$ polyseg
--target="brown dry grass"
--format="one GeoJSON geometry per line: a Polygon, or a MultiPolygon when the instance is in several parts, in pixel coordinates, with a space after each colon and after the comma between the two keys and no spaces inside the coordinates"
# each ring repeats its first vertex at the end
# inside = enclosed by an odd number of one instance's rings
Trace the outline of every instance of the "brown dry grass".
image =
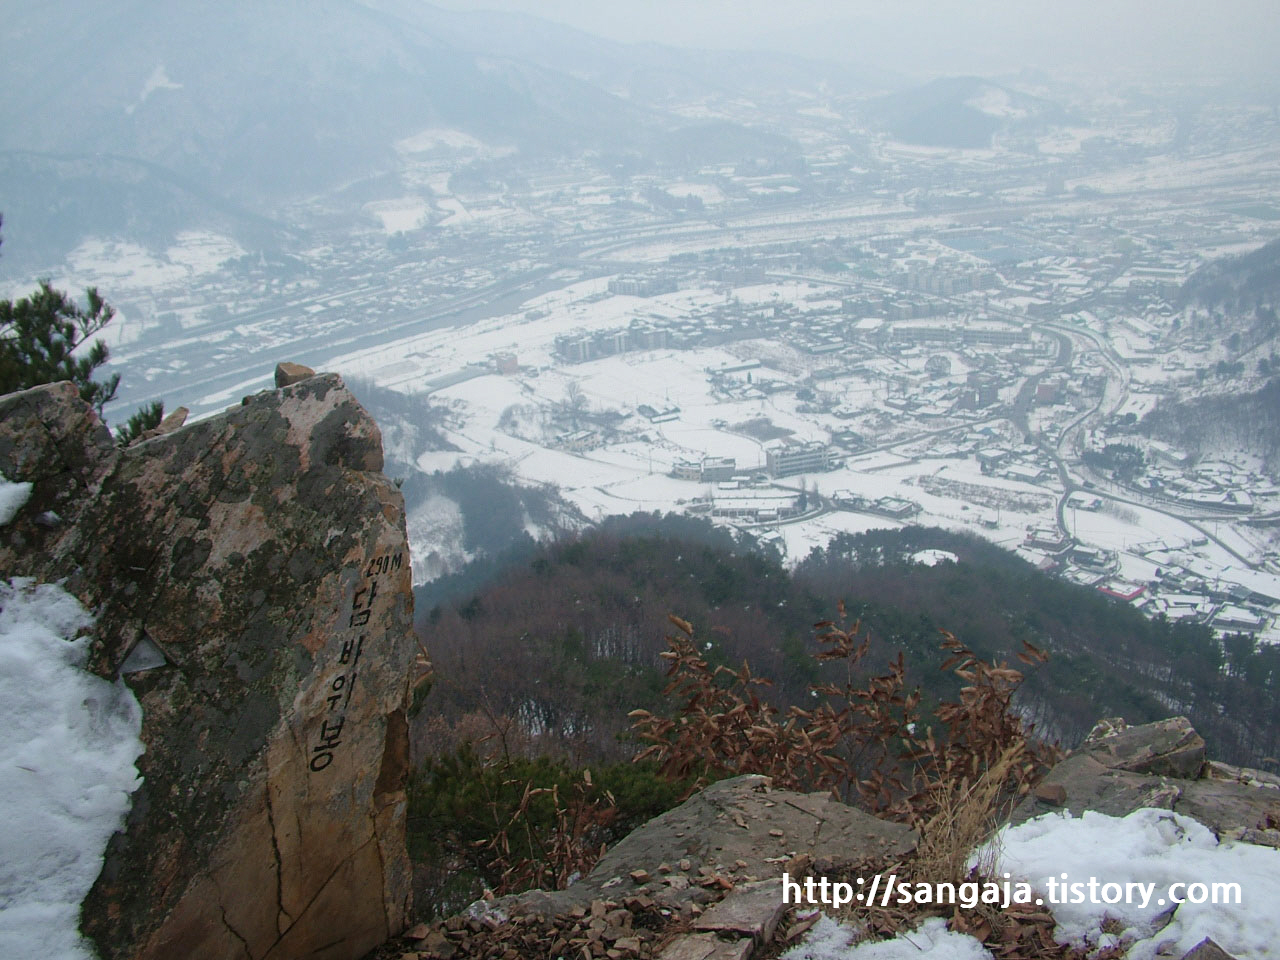
{"type": "MultiPolygon", "coordinates": [[[[656,759],[665,778],[703,783],[728,775],[759,773],[772,777],[776,787],[806,791],[827,790],[847,800],[857,799],[879,815],[912,824],[921,838],[915,853],[895,864],[850,864],[841,869],[853,878],[860,872],[896,873],[900,881],[956,884],[999,878],[998,850],[991,844],[998,824],[1059,756],[1056,748],[1037,742],[1011,706],[1024,674],[1004,663],[985,663],[948,632],[940,645],[947,658],[942,666],[964,682],[958,700],[938,705],[931,724],[918,736],[920,693],[907,690],[901,653],[882,674],[861,678],[860,666],[871,646],[858,624],[829,621],[818,624],[819,661],[845,664],[844,682],[814,685],[816,707],[779,709],[760,695],[771,681],[754,675],[749,665],[712,667],[699,653],[691,624],[672,616],[676,633],[668,638],[668,692],[680,705],[671,716],[640,710],[630,713],[634,731],[648,746],[636,757],[656,759]],[[969,860],[978,849],[984,850],[973,869],[969,860]]],[[[485,846],[503,870],[503,889],[563,885],[571,873],[587,870],[602,851],[588,840],[615,811],[586,797],[587,783],[566,799],[553,792],[557,829],[548,846],[532,858],[515,858],[512,837],[528,828],[526,813],[532,800],[546,792],[527,783],[519,809],[485,846]]],[[[1068,960],[1080,955],[1052,941],[1053,918],[1044,908],[934,905],[862,906],[856,920],[873,936],[888,936],[912,928],[928,915],[947,916],[951,927],[979,938],[996,957],[1035,960],[1068,960]]],[[[1028,644],[1018,658],[1031,666],[1045,661],[1046,655],[1028,644]]]]}
{"type": "MultiPolygon", "coordinates": [[[[901,654],[880,674],[858,682],[856,669],[870,647],[856,622],[850,629],[837,622],[818,623],[821,661],[843,661],[847,669],[845,683],[813,686],[821,705],[810,710],[792,706],[784,713],[758,695],[770,681],[753,675],[749,666],[712,668],[698,653],[690,624],[672,616],[679,633],[668,638],[668,692],[683,704],[673,717],[634,710],[632,727],[649,746],[639,756],[656,758],[664,775],[710,779],[737,773],[760,773],[772,777],[776,786],[799,790],[828,790],[847,799],[858,798],[875,813],[912,824],[921,836],[915,853],[895,864],[853,864],[842,869],[851,881],[874,872],[895,873],[903,882],[954,883],[1001,879],[995,840],[997,825],[1060,756],[1056,747],[1036,741],[1011,704],[1024,673],[1004,663],[984,663],[953,635],[944,632],[941,649],[948,656],[942,666],[964,682],[958,701],[941,703],[933,715],[937,723],[916,736],[920,694],[905,689],[905,670],[901,654]],[[973,869],[969,859],[980,850],[973,869]]],[[[929,915],[948,916],[950,928],[975,935],[996,957],[1035,960],[1067,960],[1081,955],[1052,941],[1053,918],[1044,908],[942,905],[890,904],[857,907],[857,921],[872,936],[890,936],[913,927],[929,915]]],[[[1048,657],[1028,643],[1018,658],[1032,667],[1048,657]]]]}
{"type": "MultiPolygon", "coordinates": [[[[848,628],[832,620],[817,624],[820,662],[842,661],[846,669],[845,682],[816,684],[809,689],[819,704],[809,710],[795,705],[783,711],[759,695],[772,681],[754,675],[746,662],[738,669],[711,666],[699,653],[691,624],[671,616],[678,633],[667,638],[668,682],[665,693],[681,704],[672,716],[637,709],[629,715],[638,738],[649,744],[636,759],[655,758],[663,775],[673,779],[697,778],[700,783],[743,772],[769,775],[780,788],[807,791],[829,790],[846,800],[858,797],[873,811],[917,826],[933,819],[943,803],[953,806],[956,792],[988,803],[992,817],[1007,810],[1034,785],[1057,757],[1056,748],[1037,742],[1012,708],[1012,699],[1024,675],[1004,663],[983,663],[953,635],[944,632],[941,648],[949,656],[942,666],[965,682],[958,701],[942,703],[934,713],[941,732],[930,725],[918,736],[920,691],[906,689],[904,658],[899,654],[883,673],[860,680],[858,668],[871,648],[857,623],[848,628]]],[[[1027,643],[1018,658],[1034,666],[1047,656],[1027,643]]]]}
{"type": "Polygon", "coordinates": [[[998,826],[998,801],[1014,766],[1018,761],[1025,746],[1016,742],[1007,746],[998,760],[975,780],[939,780],[930,785],[928,807],[933,814],[919,825],[920,838],[913,864],[915,872],[923,878],[959,883],[971,878],[971,873],[991,878],[998,875],[998,848],[993,842],[998,826]],[[970,871],[969,862],[972,855],[982,849],[975,871],[970,871]]]}

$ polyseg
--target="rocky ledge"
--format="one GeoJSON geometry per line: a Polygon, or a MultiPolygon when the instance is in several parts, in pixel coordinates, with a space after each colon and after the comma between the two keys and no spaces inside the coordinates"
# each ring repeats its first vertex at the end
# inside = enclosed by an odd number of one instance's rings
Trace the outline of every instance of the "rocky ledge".
{"type": "Polygon", "coordinates": [[[1011,817],[1014,824],[1055,809],[1067,810],[1075,817],[1088,810],[1119,817],[1141,808],[1163,808],[1188,816],[1208,826],[1220,840],[1239,840],[1280,849],[1280,777],[1260,771],[1231,766],[1207,759],[1205,743],[1185,718],[1179,717],[1137,727],[1127,727],[1121,719],[1102,720],[1076,751],[1056,765],[1011,817]]]}
{"type": "MultiPolygon", "coordinates": [[[[863,875],[910,856],[919,838],[904,825],[882,821],[824,795],[772,790],[766,777],[744,776],[720,782],[635,831],[601,859],[591,873],[565,890],[531,892],[475,904],[465,913],[431,925],[421,924],[377,952],[377,960],[460,960],[465,957],[563,956],[591,960],[740,960],[776,956],[781,946],[796,942],[817,918],[783,903],[780,877],[828,876],[856,866],[863,875]]],[[[1222,838],[1280,847],[1280,777],[1206,760],[1204,742],[1183,717],[1132,728],[1117,720],[1102,721],[1082,746],[1059,763],[1010,818],[1015,823],[1058,809],[1077,815],[1090,809],[1120,817],[1142,807],[1168,808],[1203,822],[1222,838]]],[[[1175,960],[1233,960],[1208,939],[1175,960]]]]}
{"type": "Polygon", "coordinates": [[[143,785],[135,794],[127,827],[110,842],[102,873],[83,907],[82,927],[104,958],[138,960],[185,958],[352,958],[403,931],[410,910],[410,869],[405,847],[408,703],[418,645],[412,631],[412,593],[402,498],[382,472],[381,434],[338,377],[296,369],[238,407],[185,427],[176,417],[151,437],[122,450],[69,383],[53,384],[0,398],[0,474],[34,484],[29,502],[0,535],[0,575],[60,580],[96,615],[90,665],[103,676],[123,675],[143,706],[143,785]]]}

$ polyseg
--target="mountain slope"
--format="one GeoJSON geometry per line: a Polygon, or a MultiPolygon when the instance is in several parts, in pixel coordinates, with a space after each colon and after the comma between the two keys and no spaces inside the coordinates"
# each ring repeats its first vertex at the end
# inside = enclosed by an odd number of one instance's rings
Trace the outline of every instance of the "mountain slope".
{"type": "Polygon", "coordinates": [[[1163,402],[1145,415],[1139,427],[1146,435],[1169,442],[1197,457],[1207,458],[1244,450],[1260,458],[1273,474],[1280,473],[1280,378],[1272,378],[1257,390],[1243,391],[1235,380],[1227,393],[1199,397],[1190,400],[1163,402]]]}
{"type": "Polygon", "coordinates": [[[459,142],[458,163],[508,156],[507,163],[563,156],[632,155],[652,163],[727,162],[798,154],[791,141],[737,124],[721,124],[710,150],[682,150],[689,122],[663,108],[661,97],[715,94],[773,76],[815,87],[826,70],[787,60],[769,74],[760,55],[701,54],[607,41],[535,17],[448,11],[402,0],[235,0],[206,4],[137,0],[115,5],[92,5],[83,0],[54,0],[40,5],[9,4],[0,20],[0,168],[11,195],[0,198],[17,254],[6,266],[43,269],[89,235],[109,235],[163,248],[182,229],[212,229],[257,248],[263,231],[280,236],[279,224],[261,222],[261,215],[323,196],[349,206],[350,189],[425,159],[411,144],[428,143],[429,161],[447,160],[459,142]]]}
{"type": "Polygon", "coordinates": [[[438,39],[425,29],[347,0],[275,0],[264,4],[235,0],[210,6],[139,0],[123,8],[56,2],[18,12],[6,30],[10,52],[0,66],[0,81],[8,93],[0,110],[0,148],[73,153],[111,153],[152,161],[243,199],[326,187],[343,177],[364,175],[392,161],[394,142],[430,126],[457,127],[487,142],[534,150],[584,144],[597,137],[621,138],[652,120],[644,111],[564,74],[488,60],[438,39]]]}
{"type": "Polygon", "coordinates": [[[481,54],[512,59],[571,74],[638,102],[713,92],[740,94],[783,89],[814,89],[821,86],[835,93],[876,91],[886,87],[884,78],[855,62],[816,61],[774,52],[707,50],[688,51],[653,43],[625,43],[609,40],[535,16],[489,10],[447,10],[413,0],[359,0],[364,6],[390,14],[429,31],[457,48],[481,54]]]}
{"type": "Polygon", "coordinates": [[[894,137],[904,142],[928,146],[979,149],[990,147],[996,134],[1032,132],[1066,120],[1065,111],[1056,103],[1023,93],[979,77],[954,77],[936,80],[921,87],[884,96],[870,103],[871,116],[894,137]]]}
{"type": "Polygon", "coordinates": [[[1220,756],[1232,762],[1256,763],[1280,746],[1280,712],[1272,692],[1280,674],[1280,650],[1228,643],[1225,654],[1205,625],[1150,619],[1090,588],[1047,576],[1010,551],[966,535],[920,526],[841,535],[791,570],[734,542],[727,532],[685,517],[612,517],[593,531],[536,549],[478,589],[438,604],[419,593],[420,629],[432,638],[432,654],[441,682],[428,701],[428,714],[455,719],[478,709],[477,701],[512,716],[541,716],[531,732],[545,731],[547,741],[580,738],[582,747],[600,758],[617,758],[629,708],[654,709],[668,612],[693,623],[700,649],[713,664],[751,664],[753,673],[776,682],[765,696],[782,703],[801,703],[809,684],[829,674],[812,660],[812,623],[835,615],[839,600],[873,640],[865,669],[876,670],[903,650],[909,685],[921,684],[928,703],[958,695],[958,682],[937,670],[942,629],[950,631],[985,660],[1014,660],[1025,640],[1051,653],[1049,662],[1033,672],[1018,696],[1019,715],[1036,721],[1041,733],[1074,745],[1101,716],[1122,715],[1134,722],[1159,718],[1172,711],[1187,714],[1220,756]],[[927,549],[946,550],[958,559],[929,566],[912,558],[927,549]]]}
{"type": "Polygon", "coordinates": [[[1280,301],[1280,238],[1244,255],[1218,259],[1204,265],[1187,280],[1180,293],[1180,303],[1245,310],[1262,305],[1273,305],[1280,301]]]}

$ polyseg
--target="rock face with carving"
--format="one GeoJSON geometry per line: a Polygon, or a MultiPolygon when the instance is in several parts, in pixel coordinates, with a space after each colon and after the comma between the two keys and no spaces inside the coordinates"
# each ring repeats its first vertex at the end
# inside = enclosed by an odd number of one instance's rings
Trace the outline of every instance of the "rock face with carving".
{"type": "Polygon", "coordinates": [[[105,677],[123,672],[144,708],[142,776],[127,827],[108,846],[104,869],[83,908],[82,927],[104,958],[355,958],[404,929],[410,906],[410,868],[405,847],[408,703],[417,644],[412,629],[412,592],[402,498],[383,474],[379,429],[335,375],[321,375],[251,397],[228,412],[121,449],[69,384],[55,384],[0,398],[0,472],[11,481],[32,481],[32,496],[15,521],[0,532],[0,575],[61,579],[97,617],[90,665],[105,677]]]}

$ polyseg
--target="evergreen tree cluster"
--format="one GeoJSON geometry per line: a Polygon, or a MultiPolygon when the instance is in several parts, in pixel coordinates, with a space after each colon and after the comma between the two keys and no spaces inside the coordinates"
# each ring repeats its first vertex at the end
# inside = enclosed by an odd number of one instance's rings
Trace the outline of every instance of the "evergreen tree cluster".
{"type": "MultiPolygon", "coordinates": [[[[119,373],[102,380],[95,379],[96,371],[109,360],[109,349],[101,339],[94,339],[114,317],[115,310],[103,300],[96,288],[87,288],[83,307],[46,280],[41,280],[35,293],[12,300],[0,299],[0,395],[49,383],[70,381],[77,387],[80,397],[101,415],[106,404],[114,399],[119,385],[119,373]]],[[[135,413],[117,436],[123,446],[159,423],[163,416],[163,405],[157,402],[135,413]]]]}
{"type": "Polygon", "coordinates": [[[1256,767],[1280,749],[1280,650],[1233,641],[1223,645],[1204,624],[1148,618],[1133,607],[1088,588],[1043,574],[1021,558],[978,538],[934,528],[913,527],[840,536],[791,569],[700,520],[637,514],[556,544],[535,547],[482,588],[420,611],[422,635],[429,639],[438,680],[416,721],[421,755],[433,749],[426,732],[461,716],[503,718],[522,731],[530,753],[549,751],[577,763],[621,760],[633,751],[625,715],[630,708],[661,709],[667,615],[674,612],[696,626],[701,657],[734,668],[747,661],[755,672],[775,680],[767,695],[783,706],[801,702],[810,684],[827,680],[830,667],[813,663],[815,622],[833,617],[840,600],[872,637],[871,670],[904,652],[909,684],[921,686],[925,707],[958,696],[957,680],[935,669],[942,631],[950,631],[985,661],[1015,657],[1025,641],[1049,652],[1050,660],[1019,690],[1019,711],[1066,747],[1078,743],[1100,717],[1120,715],[1137,724],[1183,712],[1210,742],[1216,757],[1256,767]],[[912,559],[922,550],[944,550],[959,558],[930,566],[912,559]]]}

